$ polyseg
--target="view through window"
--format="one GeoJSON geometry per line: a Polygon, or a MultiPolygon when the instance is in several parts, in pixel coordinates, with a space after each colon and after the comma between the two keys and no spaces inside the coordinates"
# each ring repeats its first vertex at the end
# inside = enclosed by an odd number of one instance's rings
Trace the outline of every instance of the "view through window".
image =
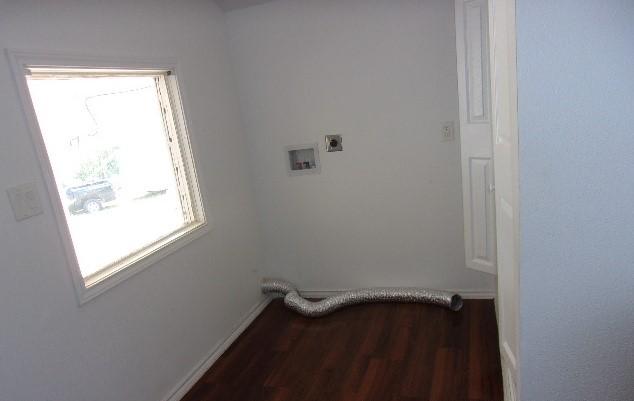
{"type": "Polygon", "coordinates": [[[54,176],[82,276],[87,279],[108,270],[124,267],[125,263],[150,247],[200,221],[193,211],[191,178],[184,167],[182,145],[175,128],[177,124],[171,108],[168,88],[165,82],[167,73],[151,72],[81,71],[33,68],[27,78],[28,87],[54,176]]]}

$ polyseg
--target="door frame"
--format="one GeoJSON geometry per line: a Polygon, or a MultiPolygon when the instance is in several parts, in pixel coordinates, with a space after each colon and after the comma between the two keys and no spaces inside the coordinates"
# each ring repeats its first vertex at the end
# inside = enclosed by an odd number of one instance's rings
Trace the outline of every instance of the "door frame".
{"type": "Polygon", "coordinates": [[[519,311],[520,294],[519,277],[520,262],[519,145],[517,88],[516,13],[516,0],[488,0],[489,22],[490,69],[493,156],[496,210],[497,265],[498,269],[496,306],[498,318],[499,340],[504,388],[504,396],[506,401],[519,401],[520,387],[520,334],[519,311]]]}

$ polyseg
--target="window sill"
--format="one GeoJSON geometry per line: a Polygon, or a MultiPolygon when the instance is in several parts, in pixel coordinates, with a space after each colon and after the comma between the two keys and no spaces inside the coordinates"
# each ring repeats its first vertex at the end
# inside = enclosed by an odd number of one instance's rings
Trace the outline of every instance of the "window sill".
{"type": "Polygon", "coordinates": [[[193,223],[173,233],[154,244],[138,252],[107,268],[84,279],[84,285],[80,287],[76,285],[79,305],[81,306],[103,293],[136,274],[160,261],[162,259],[170,255],[197,239],[208,233],[211,230],[206,222],[200,223],[193,223]]]}

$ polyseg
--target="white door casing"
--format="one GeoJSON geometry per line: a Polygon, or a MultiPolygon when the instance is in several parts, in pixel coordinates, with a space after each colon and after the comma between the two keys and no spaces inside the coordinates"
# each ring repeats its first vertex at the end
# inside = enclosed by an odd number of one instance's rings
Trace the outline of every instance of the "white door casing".
{"type": "Polygon", "coordinates": [[[492,274],[497,273],[496,256],[495,205],[493,175],[493,156],[491,140],[492,129],[491,122],[489,32],[487,0],[456,0],[455,7],[459,108],[464,220],[464,230],[466,267],[492,274]]]}
{"type": "Polygon", "coordinates": [[[515,0],[489,0],[490,40],[491,56],[490,61],[491,71],[493,149],[497,232],[498,288],[498,296],[497,300],[500,350],[501,354],[505,395],[506,401],[518,401],[519,387],[519,272],[519,176],[518,172],[519,160],[518,146],[519,140],[517,120],[516,36],[515,31],[515,0]]]}

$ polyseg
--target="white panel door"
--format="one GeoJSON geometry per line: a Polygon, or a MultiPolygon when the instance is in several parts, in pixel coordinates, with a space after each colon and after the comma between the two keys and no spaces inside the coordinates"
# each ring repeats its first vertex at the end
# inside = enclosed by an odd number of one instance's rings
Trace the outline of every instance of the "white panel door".
{"type": "Polygon", "coordinates": [[[493,175],[493,159],[491,139],[491,116],[488,14],[487,0],[456,0],[455,4],[460,126],[465,243],[466,267],[496,275],[495,205],[493,175]]]}
{"type": "Polygon", "coordinates": [[[494,174],[497,211],[498,296],[497,303],[500,343],[505,391],[505,401],[518,401],[519,333],[519,211],[517,102],[516,63],[515,0],[489,0],[490,25],[492,115],[494,174]]]}

